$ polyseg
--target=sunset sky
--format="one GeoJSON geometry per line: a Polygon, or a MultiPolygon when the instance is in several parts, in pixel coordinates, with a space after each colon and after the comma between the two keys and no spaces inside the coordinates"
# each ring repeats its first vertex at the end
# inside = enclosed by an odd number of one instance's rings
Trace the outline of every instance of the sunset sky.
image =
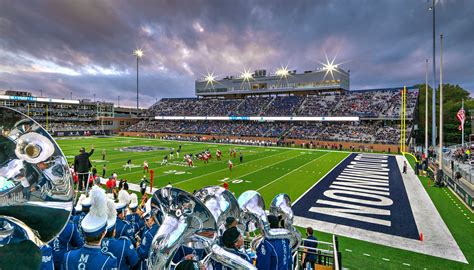
{"type": "MultiPolygon", "coordinates": [[[[0,0],[0,89],[28,90],[39,96],[40,88],[46,97],[69,98],[71,91],[74,99],[91,98],[96,94],[98,100],[117,101],[117,96],[121,97],[121,105],[135,105],[136,61],[132,50],[142,48],[145,54],[140,64],[140,106],[149,106],[157,99],[165,97],[194,97],[194,80],[210,72],[220,76],[240,74],[244,69],[266,69],[271,73],[281,66],[300,71],[316,69],[328,58],[340,64],[343,69],[351,71],[351,89],[390,87],[423,83],[425,75],[425,59],[429,57],[431,77],[432,39],[432,15],[427,0],[395,0],[231,1],[224,0],[150,1],[84,0],[36,1],[0,0]]],[[[437,3],[437,65],[439,69],[439,34],[444,32],[444,82],[460,85],[474,93],[474,0],[444,0],[437,3]]]]}

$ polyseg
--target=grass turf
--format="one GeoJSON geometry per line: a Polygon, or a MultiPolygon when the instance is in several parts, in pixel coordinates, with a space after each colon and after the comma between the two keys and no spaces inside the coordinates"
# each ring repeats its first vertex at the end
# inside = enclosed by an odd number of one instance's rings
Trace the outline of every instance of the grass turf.
{"type": "MultiPolygon", "coordinates": [[[[252,189],[259,191],[268,206],[275,195],[282,192],[287,193],[294,201],[343,159],[347,156],[347,152],[333,151],[261,147],[234,145],[165,141],[124,137],[103,138],[83,137],[78,139],[70,139],[58,140],[58,143],[71,163],[81,146],[88,148],[93,144],[97,152],[90,158],[100,174],[102,173],[102,149],[106,149],[107,176],[116,171],[120,178],[125,177],[132,183],[137,183],[143,175],[142,165],[144,160],[148,161],[151,169],[155,170],[154,187],[162,187],[170,182],[175,186],[191,192],[206,185],[220,185],[226,180],[229,184],[229,188],[238,196],[244,191],[252,189]],[[168,165],[160,165],[162,158],[171,151],[164,150],[145,152],[120,152],[119,147],[137,146],[177,147],[182,144],[181,159],[170,160],[168,165]],[[208,165],[199,160],[194,162],[195,168],[187,168],[182,161],[182,156],[186,153],[197,153],[207,149],[212,152],[213,156],[208,165]],[[128,159],[132,159],[132,163],[140,166],[129,171],[124,171],[123,166],[128,159]],[[223,152],[222,161],[217,161],[214,154],[218,148],[223,152]],[[237,158],[229,157],[229,149],[237,149],[237,158]],[[230,158],[234,162],[234,169],[229,171],[227,163],[230,158]],[[244,154],[244,163],[239,162],[239,151],[244,154]]],[[[472,264],[464,264],[430,256],[339,236],[344,268],[360,269],[473,269],[472,264]]],[[[473,224],[469,222],[474,219],[472,213],[459,202],[457,198],[444,189],[426,187],[427,178],[420,177],[425,188],[469,262],[474,261],[473,224]],[[464,212],[460,211],[459,206],[464,212]]],[[[316,231],[315,236],[322,241],[331,241],[331,235],[316,231]]]]}

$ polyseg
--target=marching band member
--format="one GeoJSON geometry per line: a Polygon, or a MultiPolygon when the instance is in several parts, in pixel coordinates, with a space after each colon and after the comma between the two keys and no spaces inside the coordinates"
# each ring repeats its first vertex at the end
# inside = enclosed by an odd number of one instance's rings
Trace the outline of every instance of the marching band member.
{"type": "Polygon", "coordinates": [[[62,269],[117,269],[117,260],[111,253],[103,252],[101,250],[101,242],[106,233],[107,221],[107,200],[104,191],[97,186],[93,186],[90,192],[91,204],[91,208],[88,214],[84,218],[81,223],[86,244],[82,247],[78,249],[70,251],[64,254],[62,269]]]}
{"type": "MultiPolygon", "coordinates": [[[[252,263],[252,261],[246,253],[241,250],[243,247],[244,241],[242,236],[239,231],[236,227],[230,227],[230,228],[226,230],[222,236],[222,241],[225,250],[238,256],[242,258],[250,263],[252,263]]],[[[214,266],[214,270],[224,270],[229,269],[220,263],[216,262],[214,266]]]]}
{"type": "Polygon", "coordinates": [[[65,253],[69,251],[73,248],[79,248],[83,246],[84,242],[82,237],[79,232],[77,225],[71,221],[68,221],[66,225],[59,235],[51,242],[52,246],[52,251],[54,266],[55,269],[60,269],[61,264],[65,253]]]}
{"type": "Polygon", "coordinates": [[[144,216],[146,227],[145,232],[144,230],[143,236],[140,242],[137,242],[137,251],[139,259],[139,269],[144,270],[148,269],[147,267],[147,263],[150,249],[153,238],[157,232],[159,228],[158,224],[156,222],[154,217],[152,217],[151,213],[147,211],[144,216]]]}
{"type": "MultiPolygon", "coordinates": [[[[264,239],[257,248],[257,268],[265,270],[287,270],[292,269],[292,262],[291,249],[290,244],[288,239],[264,239]]],[[[270,229],[279,228],[279,222],[278,217],[272,215],[268,215],[267,217],[270,224],[270,229]]]]}
{"type": "Polygon", "coordinates": [[[135,242],[134,233],[134,229],[132,225],[127,221],[125,219],[125,211],[130,200],[128,192],[122,189],[119,193],[118,198],[119,202],[115,204],[117,213],[116,222],[115,228],[116,228],[115,238],[119,239],[119,238],[123,236],[128,237],[134,244],[135,242]]]}
{"type": "Polygon", "coordinates": [[[101,243],[101,250],[104,252],[110,252],[116,257],[117,261],[117,268],[122,270],[131,269],[138,263],[138,257],[136,251],[132,242],[128,238],[123,236],[117,239],[115,238],[116,212],[114,201],[109,199],[107,201],[107,223],[106,234],[104,238],[101,243]]]}

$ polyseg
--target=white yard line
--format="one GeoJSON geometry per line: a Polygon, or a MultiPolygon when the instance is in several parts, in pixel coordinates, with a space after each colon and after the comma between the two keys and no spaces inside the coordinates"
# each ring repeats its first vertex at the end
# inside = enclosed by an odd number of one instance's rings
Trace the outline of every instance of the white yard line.
{"type": "MultiPolygon", "coordinates": [[[[172,184],[174,185],[190,181],[191,180],[203,177],[204,176],[210,175],[221,171],[228,170],[229,170],[228,168],[224,168],[224,169],[219,170],[211,172],[211,173],[201,175],[191,178],[178,182],[172,184]]],[[[285,152],[281,152],[273,155],[267,156],[262,157],[245,163],[238,166],[244,166],[250,163],[254,162],[258,160],[267,158],[272,157],[279,155],[283,153],[286,153],[286,150],[285,152]]],[[[238,167],[236,164],[235,167],[238,167]]]]}
{"type": "Polygon", "coordinates": [[[329,173],[340,165],[343,161],[347,159],[350,155],[348,155],[344,158],[334,166],[333,167],[333,168],[329,170],[326,174],[319,178],[319,180],[317,181],[308,189],[300,196],[294,201],[293,200],[292,205],[294,205],[304,196],[318,184],[320,180],[324,179],[329,173]]]}
{"type": "MultiPolygon", "coordinates": [[[[282,163],[295,158],[302,156],[304,154],[299,154],[299,155],[289,158],[283,160],[276,163],[272,164],[262,167],[259,168],[261,169],[258,169],[249,173],[239,176],[236,178],[229,180],[230,181],[241,178],[243,177],[254,173],[265,169],[273,166],[277,164],[282,163]]],[[[280,168],[276,168],[274,169],[278,169],[280,168]]]]}
{"type": "Polygon", "coordinates": [[[280,177],[272,181],[257,189],[255,190],[258,191],[270,185],[288,175],[295,172],[295,171],[316,161],[328,154],[330,153],[326,153],[317,158],[313,160],[308,163],[304,164],[280,177]]]}

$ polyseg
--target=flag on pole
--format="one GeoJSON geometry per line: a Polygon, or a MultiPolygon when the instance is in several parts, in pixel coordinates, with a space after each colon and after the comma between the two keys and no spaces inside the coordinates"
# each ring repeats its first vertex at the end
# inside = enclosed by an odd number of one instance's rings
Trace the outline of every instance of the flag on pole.
{"type": "Polygon", "coordinates": [[[457,118],[460,122],[461,123],[459,127],[458,128],[459,130],[463,130],[463,128],[465,120],[465,112],[464,108],[461,108],[456,115],[457,118]]]}

